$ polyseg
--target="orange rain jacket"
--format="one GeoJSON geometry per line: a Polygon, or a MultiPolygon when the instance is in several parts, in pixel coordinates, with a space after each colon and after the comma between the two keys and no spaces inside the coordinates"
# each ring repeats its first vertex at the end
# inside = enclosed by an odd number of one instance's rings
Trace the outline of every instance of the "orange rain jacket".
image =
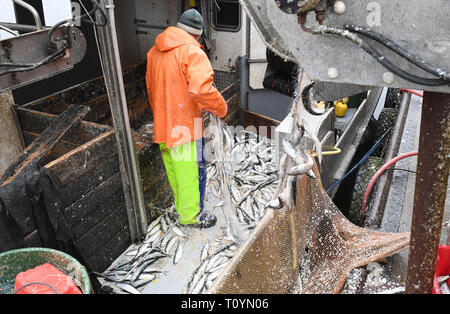
{"type": "Polygon", "coordinates": [[[156,44],[147,55],[147,71],[146,78],[148,94],[154,117],[154,143],[166,143],[167,148],[183,144],[200,139],[203,135],[202,110],[206,110],[223,119],[227,112],[227,105],[221,94],[213,85],[214,72],[210,63],[200,44],[188,32],[176,27],[169,27],[156,38],[156,44]],[[197,117],[196,129],[194,131],[194,121],[197,117]]]}

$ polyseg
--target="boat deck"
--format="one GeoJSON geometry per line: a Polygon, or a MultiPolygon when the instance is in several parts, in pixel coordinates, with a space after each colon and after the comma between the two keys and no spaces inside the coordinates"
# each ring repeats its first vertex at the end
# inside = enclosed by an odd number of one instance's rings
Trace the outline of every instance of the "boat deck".
{"type": "MultiPolygon", "coordinates": [[[[207,241],[212,248],[217,242],[215,239],[226,236],[226,221],[221,207],[214,208],[214,205],[221,201],[212,195],[208,195],[206,201],[205,210],[217,216],[217,223],[214,227],[207,229],[200,229],[188,227],[179,228],[185,233],[186,237],[182,238],[183,252],[180,262],[175,265],[173,261],[173,255],[168,258],[163,258],[155,262],[152,266],[162,271],[158,278],[143,287],[138,289],[142,294],[177,294],[184,293],[192,274],[200,263],[201,250],[207,241]]],[[[124,254],[128,251],[133,249],[136,245],[131,245],[110,267],[106,272],[122,262],[130,259],[124,254]]],[[[115,284],[99,278],[102,283],[112,288],[116,293],[123,293],[115,284]]]]}

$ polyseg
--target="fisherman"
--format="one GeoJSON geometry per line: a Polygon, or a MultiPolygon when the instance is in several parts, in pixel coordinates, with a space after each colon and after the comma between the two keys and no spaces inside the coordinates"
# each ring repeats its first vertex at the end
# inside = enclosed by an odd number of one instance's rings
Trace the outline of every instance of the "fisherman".
{"type": "Polygon", "coordinates": [[[146,78],[149,101],[153,110],[154,120],[154,142],[159,144],[168,179],[173,192],[175,207],[181,217],[180,224],[193,227],[206,228],[214,226],[217,220],[216,216],[203,211],[206,182],[206,164],[203,153],[204,147],[202,111],[206,110],[222,119],[227,113],[227,106],[223,97],[213,84],[214,73],[211,64],[198,41],[203,31],[203,19],[200,13],[193,8],[183,13],[175,27],[169,27],[156,38],[155,45],[149,52],[147,56],[147,71],[146,78]]]}

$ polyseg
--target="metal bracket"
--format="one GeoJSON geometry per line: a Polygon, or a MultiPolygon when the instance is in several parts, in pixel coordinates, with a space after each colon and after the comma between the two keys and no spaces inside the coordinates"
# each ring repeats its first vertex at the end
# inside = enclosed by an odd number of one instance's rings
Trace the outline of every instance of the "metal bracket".
{"type": "MultiPolygon", "coordinates": [[[[50,77],[73,68],[73,66],[82,60],[86,51],[86,41],[82,32],[75,27],[69,27],[67,28],[59,28],[54,31],[55,36],[65,40],[69,45],[65,56],[31,71],[7,74],[0,76],[0,93],[9,90],[15,89],[50,77]]],[[[0,41],[0,63],[34,63],[39,62],[44,59],[49,55],[48,48],[48,35],[49,29],[45,30],[34,32],[0,41]]],[[[0,65],[0,71],[8,69],[0,65]]]]}

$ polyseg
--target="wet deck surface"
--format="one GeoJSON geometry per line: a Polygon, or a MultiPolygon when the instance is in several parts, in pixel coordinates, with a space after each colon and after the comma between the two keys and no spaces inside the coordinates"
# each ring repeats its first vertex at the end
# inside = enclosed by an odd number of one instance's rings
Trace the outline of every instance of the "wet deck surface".
{"type": "Polygon", "coordinates": [[[175,265],[171,259],[163,259],[154,264],[166,274],[144,287],[141,293],[148,294],[174,294],[185,293],[184,289],[187,285],[190,279],[191,275],[200,263],[200,257],[203,246],[206,242],[213,243],[216,238],[226,234],[226,224],[221,207],[213,210],[211,205],[217,202],[212,195],[206,206],[206,210],[210,212],[214,212],[218,219],[217,223],[214,227],[207,229],[199,229],[187,227],[181,227],[182,231],[186,233],[187,237],[183,241],[183,255],[180,262],[175,265]]]}
{"type": "MultiPolygon", "coordinates": [[[[202,249],[205,243],[209,241],[209,245],[214,245],[215,241],[218,237],[226,236],[226,223],[221,206],[214,209],[214,205],[221,201],[212,195],[207,195],[205,210],[217,216],[217,223],[214,227],[207,229],[200,229],[188,227],[179,227],[185,233],[186,237],[182,239],[183,249],[183,253],[181,260],[178,264],[173,264],[173,257],[160,259],[151,266],[160,269],[163,273],[158,276],[158,278],[143,287],[138,289],[142,294],[175,294],[186,293],[185,289],[191,277],[191,275],[198,266],[200,262],[200,257],[202,249]]],[[[101,283],[113,288],[116,293],[124,293],[116,287],[114,283],[109,283],[100,278],[101,283]]],[[[129,259],[124,253],[111,265],[110,269],[121,262],[129,259]]],[[[132,245],[126,251],[133,249],[136,245],[132,245]]]]}

